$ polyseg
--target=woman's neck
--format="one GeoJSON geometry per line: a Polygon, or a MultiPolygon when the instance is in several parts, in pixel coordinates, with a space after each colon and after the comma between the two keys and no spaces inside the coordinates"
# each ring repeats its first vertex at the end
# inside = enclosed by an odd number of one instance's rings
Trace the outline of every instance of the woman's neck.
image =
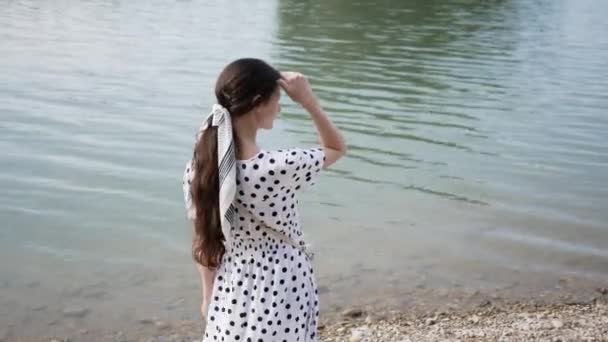
{"type": "Polygon", "coordinates": [[[234,120],[233,124],[234,128],[235,142],[237,146],[237,152],[236,159],[241,160],[245,160],[249,159],[254,156],[259,152],[259,148],[256,141],[257,135],[257,127],[253,123],[248,120],[234,120]]]}

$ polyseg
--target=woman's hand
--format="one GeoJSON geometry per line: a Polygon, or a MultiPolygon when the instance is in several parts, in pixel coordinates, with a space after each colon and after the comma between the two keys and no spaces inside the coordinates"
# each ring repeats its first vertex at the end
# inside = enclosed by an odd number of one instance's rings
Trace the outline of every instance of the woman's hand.
{"type": "Polygon", "coordinates": [[[307,109],[316,106],[317,102],[316,98],[306,77],[300,73],[296,72],[281,72],[281,77],[278,82],[281,87],[294,102],[298,103],[307,109]]]}
{"type": "Polygon", "coordinates": [[[347,149],[344,138],[339,130],[332,122],[323,110],[317,100],[306,77],[300,73],[294,72],[282,72],[281,77],[278,81],[279,84],[292,100],[302,105],[309,113],[314,123],[318,133],[320,142],[324,149],[325,157],[323,168],[327,168],[335,162],[345,154],[347,149]]]}
{"type": "Polygon", "coordinates": [[[201,292],[202,296],[201,313],[203,319],[207,319],[208,308],[211,302],[213,289],[213,285],[215,276],[215,271],[196,263],[197,268],[199,272],[201,280],[201,292]]]}

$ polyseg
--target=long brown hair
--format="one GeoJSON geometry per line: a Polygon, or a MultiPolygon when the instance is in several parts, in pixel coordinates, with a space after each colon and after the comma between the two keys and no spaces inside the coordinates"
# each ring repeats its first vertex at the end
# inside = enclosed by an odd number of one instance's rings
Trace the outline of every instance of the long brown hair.
{"type": "MultiPolygon", "coordinates": [[[[209,127],[202,134],[194,149],[192,165],[194,173],[190,189],[193,203],[196,209],[196,216],[194,222],[195,235],[193,241],[192,255],[196,262],[206,267],[215,268],[220,264],[226,249],[224,245],[224,236],[221,230],[221,219],[219,209],[219,182],[217,144],[217,127],[209,127]]],[[[215,93],[217,102],[228,110],[234,119],[252,111],[256,107],[268,101],[277,88],[280,75],[278,71],[263,61],[258,59],[247,58],[237,60],[226,66],[220,74],[216,82],[215,93]]]]}

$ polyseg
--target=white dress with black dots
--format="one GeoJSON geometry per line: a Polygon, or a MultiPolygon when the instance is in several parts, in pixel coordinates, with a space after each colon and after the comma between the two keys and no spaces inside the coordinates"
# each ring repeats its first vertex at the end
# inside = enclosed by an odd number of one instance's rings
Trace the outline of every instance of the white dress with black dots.
{"type": "MultiPolygon", "coordinates": [[[[235,215],[231,229],[231,244],[224,256],[216,274],[203,342],[216,341],[297,341],[306,342],[317,341],[317,328],[319,312],[318,295],[311,262],[306,253],[306,246],[301,229],[298,210],[298,195],[305,188],[313,184],[322,167],[325,157],[322,148],[262,151],[249,160],[237,161],[237,192],[234,203],[235,215]],[[289,244],[276,237],[276,232],[288,237],[294,244],[289,244]]],[[[189,162],[184,175],[184,192],[189,219],[194,217],[189,188],[192,172],[189,162]]]]}

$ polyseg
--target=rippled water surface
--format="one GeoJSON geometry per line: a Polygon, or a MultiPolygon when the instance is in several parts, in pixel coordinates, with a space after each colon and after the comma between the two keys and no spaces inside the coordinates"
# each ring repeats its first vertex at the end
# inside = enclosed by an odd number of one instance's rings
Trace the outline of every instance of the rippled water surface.
{"type": "MultiPolygon", "coordinates": [[[[236,57],[249,56],[263,57],[280,68],[301,71],[309,76],[327,111],[346,134],[350,155],[326,173],[319,185],[303,201],[305,231],[318,252],[317,275],[326,309],[360,301],[364,303],[402,299],[405,289],[542,288],[561,276],[604,281],[608,279],[608,69],[608,3],[600,0],[566,1],[299,1],[227,2],[173,1],[4,1],[0,9],[0,302],[0,334],[16,336],[74,329],[78,326],[128,327],[130,322],[146,315],[176,319],[197,317],[199,286],[189,255],[190,229],[185,222],[181,193],[181,172],[192,146],[194,134],[212,101],[213,83],[221,67],[236,57]],[[79,319],[68,313],[74,307],[89,310],[79,319]]],[[[308,116],[284,97],[283,115],[273,130],[260,135],[265,148],[314,145],[316,137],[308,116]]]]}

